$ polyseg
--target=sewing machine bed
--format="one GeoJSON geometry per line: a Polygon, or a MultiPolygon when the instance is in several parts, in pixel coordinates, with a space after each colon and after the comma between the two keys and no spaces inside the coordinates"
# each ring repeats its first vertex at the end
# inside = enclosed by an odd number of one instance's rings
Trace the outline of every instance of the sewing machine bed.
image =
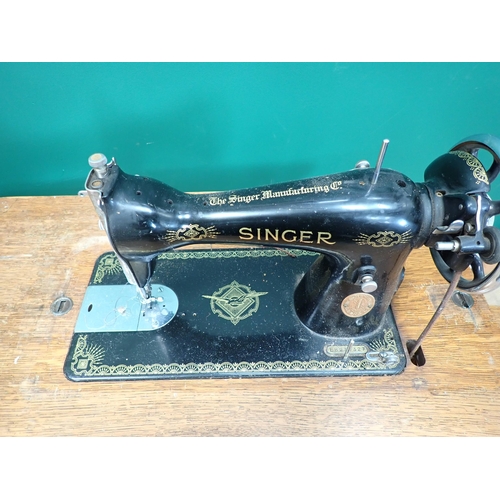
{"type": "MultiPolygon", "coordinates": [[[[178,300],[178,309],[170,322],[156,330],[120,331],[120,321],[128,309],[118,295],[93,307],[84,299],[64,367],[64,374],[73,381],[203,378],[382,375],[398,374],[406,367],[406,357],[391,309],[379,330],[368,338],[353,339],[338,337],[330,338],[313,333],[299,321],[294,309],[293,294],[296,285],[319,254],[299,250],[231,248],[212,250],[184,250],[167,252],[159,256],[152,283],[171,288],[178,300]],[[97,320],[86,320],[92,314],[99,314],[97,320]],[[102,307],[109,309],[103,315],[102,307]]],[[[121,294],[130,287],[113,252],[98,257],[86,292],[114,288],[121,294]]]]}

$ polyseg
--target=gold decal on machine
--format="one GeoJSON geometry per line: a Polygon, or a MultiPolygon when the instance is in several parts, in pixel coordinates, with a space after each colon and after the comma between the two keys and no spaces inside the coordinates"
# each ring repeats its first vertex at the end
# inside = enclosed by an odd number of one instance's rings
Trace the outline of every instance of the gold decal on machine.
{"type": "Polygon", "coordinates": [[[321,244],[334,245],[336,241],[331,241],[333,237],[330,232],[322,231],[317,231],[286,229],[285,230],[265,228],[257,228],[241,227],[239,230],[239,239],[247,241],[256,240],[256,241],[275,242],[282,241],[286,243],[290,243],[321,244]]]}
{"type": "Polygon", "coordinates": [[[117,274],[121,272],[122,270],[121,266],[115,254],[109,254],[102,258],[99,263],[97,270],[94,277],[93,284],[101,283],[106,275],[117,274]]]}
{"type": "Polygon", "coordinates": [[[476,179],[476,184],[480,184],[482,182],[489,185],[489,180],[486,172],[483,166],[479,160],[473,155],[467,152],[463,151],[451,151],[448,153],[453,154],[466,161],[466,163],[470,168],[473,174],[476,179]]]}
{"type": "Polygon", "coordinates": [[[210,299],[210,305],[213,313],[224,319],[229,321],[235,325],[239,322],[249,317],[258,311],[260,303],[259,297],[267,294],[269,292],[255,292],[248,286],[239,284],[236,280],[230,284],[222,287],[211,295],[202,295],[203,298],[210,299]]]}
{"type": "Polygon", "coordinates": [[[342,189],[342,180],[335,180],[321,184],[313,184],[309,186],[301,186],[291,187],[278,191],[271,189],[266,189],[250,194],[233,193],[224,196],[212,195],[208,196],[208,204],[211,206],[219,206],[226,205],[233,206],[239,203],[247,204],[270,199],[311,194],[329,193],[331,191],[336,191],[342,189]]]}
{"type": "Polygon", "coordinates": [[[216,230],[215,226],[211,226],[207,228],[205,228],[197,224],[190,224],[184,226],[176,231],[167,231],[163,239],[170,242],[179,241],[195,241],[210,238],[216,238],[216,235],[221,234],[216,230]]]}
{"type": "Polygon", "coordinates": [[[100,365],[105,353],[103,348],[101,346],[87,343],[87,335],[79,337],[73,356],[71,364],[71,368],[73,372],[82,375],[89,373],[91,373],[100,365]]]}
{"type": "Polygon", "coordinates": [[[359,359],[355,359],[360,351],[356,342],[350,349],[350,357],[347,363],[337,357],[345,356],[348,346],[342,346],[340,351],[334,346],[325,345],[324,352],[330,359],[323,361],[316,360],[302,361],[284,361],[280,360],[251,362],[244,361],[215,363],[211,362],[191,363],[171,363],[129,364],[125,363],[115,364],[102,364],[104,349],[98,350],[101,346],[90,344],[86,335],[79,335],[71,360],[71,372],[76,375],[83,376],[88,378],[105,376],[114,377],[133,376],[138,374],[145,375],[167,375],[183,373],[192,374],[200,373],[207,374],[231,373],[236,374],[256,370],[262,371],[264,369],[271,370],[275,373],[304,373],[308,370],[321,368],[333,374],[341,372],[347,373],[360,370],[384,369],[398,364],[400,355],[395,341],[393,329],[384,329],[384,335],[383,339],[370,342],[368,352],[359,359]]]}
{"type": "Polygon", "coordinates": [[[354,241],[359,245],[369,245],[375,247],[383,247],[387,248],[396,245],[409,242],[411,238],[411,231],[409,230],[401,234],[397,233],[393,231],[380,231],[372,235],[368,235],[361,233],[358,238],[355,238],[354,241]]]}

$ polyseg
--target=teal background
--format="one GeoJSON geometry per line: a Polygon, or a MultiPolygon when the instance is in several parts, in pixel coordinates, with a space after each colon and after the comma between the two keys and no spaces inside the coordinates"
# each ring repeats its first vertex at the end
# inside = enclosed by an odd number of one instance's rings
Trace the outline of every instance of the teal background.
{"type": "Polygon", "coordinates": [[[114,156],[123,170],[156,178],[181,190],[196,191],[249,187],[352,169],[357,161],[367,158],[374,167],[383,138],[391,139],[384,166],[402,171],[416,181],[423,181],[423,171],[430,162],[466,136],[476,133],[500,134],[500,63],[54,63],[2,63],[0,67],[0,151],[1,165],[0,196],[76,194],[83,186],[89,170],[87,159],[93,152],[103,152],[109,159],[114,156]]]}

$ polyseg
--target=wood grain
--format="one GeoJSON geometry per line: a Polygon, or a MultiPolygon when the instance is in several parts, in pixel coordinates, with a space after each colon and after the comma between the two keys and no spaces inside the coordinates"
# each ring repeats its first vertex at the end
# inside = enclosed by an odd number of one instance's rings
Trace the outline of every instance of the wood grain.
{"type": "MultiPolygon", "coordinates": [[[[111,249],[106,236],[97,226],[97,218],[89,199],[74,196],[0,198],[0,269],[3,285],[0,291],[0,436],[449,436],[496,436],[500,434],[500,306],[482,296],[475,296],[475,305],[469,310],[450,304],[424,344],[426,365],[418,368],[410,363],[401,375],[389,377],[251,379],[72,383],[65,378],[62,368],[85,289],[95,261],[100,254],[111,249]],[[54,299],[67,294],[74,302],[74,308],[65,316],[54,316],[49,309],[54,299]]],[[[427,249],[419,249],[412,254],[406,265],[406,277],[394,301],[394,311],[404,340],[417,338],[446,290],[446,284],[434,268],[427,249]]]]}

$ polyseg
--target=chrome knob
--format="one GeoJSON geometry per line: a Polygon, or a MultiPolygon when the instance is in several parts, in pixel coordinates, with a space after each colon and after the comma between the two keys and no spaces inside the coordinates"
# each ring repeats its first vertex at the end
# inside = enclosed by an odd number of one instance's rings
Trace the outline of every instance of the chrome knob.
{"type": "Polygon", "coordinates": [[[365,293],[371,293],[375,291],[378,287],[377,283],[373,280],[373,277],[368,275],[369,276],[364,276],[361,280],[361,290],[365,293]]]}

